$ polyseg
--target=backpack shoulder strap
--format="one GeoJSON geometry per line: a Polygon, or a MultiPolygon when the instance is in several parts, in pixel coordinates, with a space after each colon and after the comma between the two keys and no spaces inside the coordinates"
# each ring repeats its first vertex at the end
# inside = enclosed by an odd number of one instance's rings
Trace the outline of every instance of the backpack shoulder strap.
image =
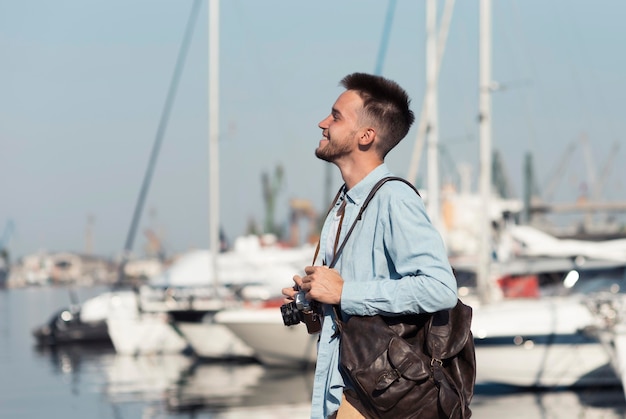
{"type": "MultiPolygon", "coordinates": [[[[392,176],[391,176],[380,179],[374,186],[368,195],[363,204],[361,208],[357,217],[357,221],[361,219],[363,213],[376,192],[383,186],[386,182],[394,180],[403,182],[409,186],[416,192],[418,196],[421,196],[415,186],[405,179],[400,177],[392,176]]],[[[346,237],[346,239],[351,232],[352,228],[351,229],[346,237]]]]}

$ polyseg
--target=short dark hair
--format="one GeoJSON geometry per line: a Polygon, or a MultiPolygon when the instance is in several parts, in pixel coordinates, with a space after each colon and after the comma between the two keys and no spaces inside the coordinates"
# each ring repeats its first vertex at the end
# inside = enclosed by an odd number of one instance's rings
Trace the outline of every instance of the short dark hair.
{"type": "Polygon", "coordinates": [[[406,91],[395,82],[380,76],[357,72],[345,76],[340,83],[345,89],[357,92],[364,102],[364,116],[376,125],[377,133],[382,140],[377,147],[383,157],[405,137],[415,119],[414,114],[410,109],[410,99],[406,91]]]}

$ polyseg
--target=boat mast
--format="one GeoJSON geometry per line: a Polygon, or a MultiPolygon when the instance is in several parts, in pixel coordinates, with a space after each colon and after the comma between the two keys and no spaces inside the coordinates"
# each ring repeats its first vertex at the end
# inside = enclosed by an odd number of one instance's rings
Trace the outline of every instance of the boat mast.
{"type": "Polygon", "coordinates": [[[480,0],[479,10],[480,14],[479,41],[479,128],[480,146],[479,157],[480,161],[479,168],[479,188],[483,206],[480,217],[481,224],[477,273],[477,286],[480,299],[483,304],[489,302],[490,296],[490,288],[489,277],[491,253],[491,226],[489,213],[491,197],[492,143],[491,89],[492,83],[491,67],[492,55],[491,0],[480,0]]]}
{"type": "Polygon", "coordinates": [[[427,161],[428,159],[427,171],[428,197],[427,202],[428,212],[433,224],[438,230],[440,229],[439,202],[439,173],[438,151],[439,141],[438,118],[438,92],[437,85],[438,79],[437,74],[438,70],[437,65],[437,37],[436,33],[437,19],[437,0],[426,0],[426,64],[428,123],[427,133],[428,137],[427,148],[427,161]]]}
{"type": "Polygon", "coordinates": [[[217,289],[219,283],[217,257],[220,249],[219,242],[219,120],[219,0],[209,0],[208,15],[209,28],[208,39],[208,73],[209,77],[208,84],[209,158],[209,225],[210,243],[209,243],[214,284],[217,289]]]}
{"type": "Polygon", "coordinates": [[[426,84],[426,92],[423,101],[418,123],[417,134],[407,175],[407,180],[414,184],[416,184],[423,146],[429,123],[428,111],[429,89],[436,86],[440,73],[443,57],[454,7],[455,0],[446,0],[444,6],[440,25],[437,36],[436,54],[437,58],[434,76],[435,78],[433,85],[426,84]]]}

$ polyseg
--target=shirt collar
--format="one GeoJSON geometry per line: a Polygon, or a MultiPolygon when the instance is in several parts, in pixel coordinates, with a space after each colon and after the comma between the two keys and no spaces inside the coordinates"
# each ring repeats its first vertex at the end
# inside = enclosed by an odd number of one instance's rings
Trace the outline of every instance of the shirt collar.
{"type": "Polygon", "coordinates": [[[393,175],[385,163],[378,166],[346,193],[351,202],[355,203],[356,205],[360,205],[367,197],[370,191],[379,180],[385,177],[393,175]]]}

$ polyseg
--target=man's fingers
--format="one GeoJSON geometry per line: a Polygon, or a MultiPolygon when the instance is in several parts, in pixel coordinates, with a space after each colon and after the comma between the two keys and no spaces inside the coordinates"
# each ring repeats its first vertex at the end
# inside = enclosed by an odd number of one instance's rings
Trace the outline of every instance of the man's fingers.
{"type": "Polygon", "coordinates": [[[301,288],[302,284],[302,278],[298,275],[294,275],[293,280],[295,283],[297,288],[301,288]]]}

